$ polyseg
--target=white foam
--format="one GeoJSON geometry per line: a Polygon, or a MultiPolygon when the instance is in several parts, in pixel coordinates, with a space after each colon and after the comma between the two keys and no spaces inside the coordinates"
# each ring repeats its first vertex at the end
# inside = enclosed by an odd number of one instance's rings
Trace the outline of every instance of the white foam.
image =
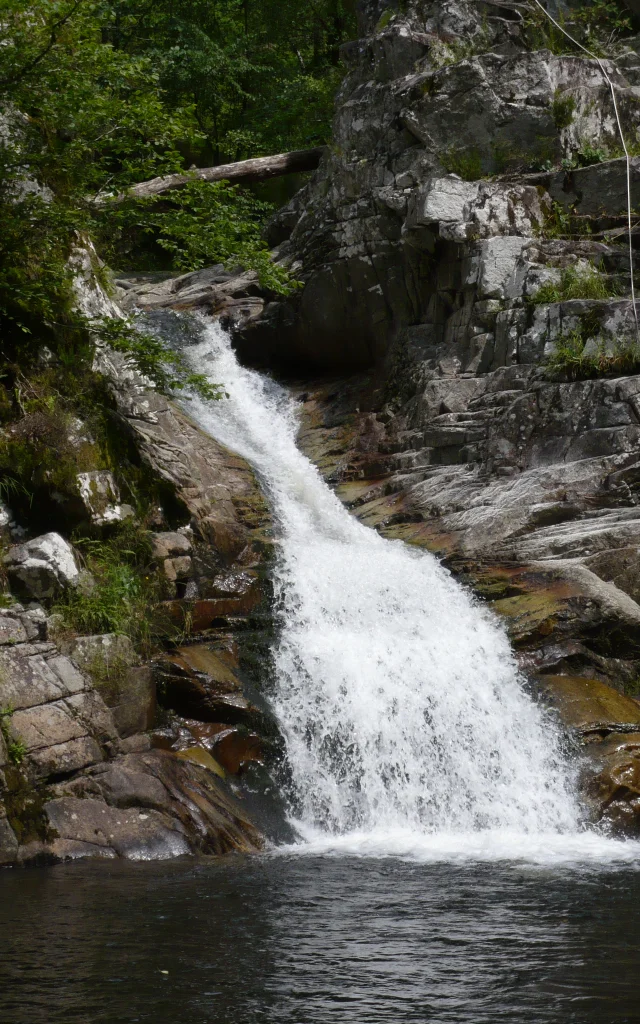
{"type": "Polygon", "coordinates": [[[377,859],[392,858],[415,864],[453,863],[457,864],[509,862],[533,865],[546,868],[582,868],[586,866],[629,867],[640,870],[640,842],[608,838],[590,829],[573,833],[545,832],[534,834],[504,830],[485,830],[459,834],[448,832],[425,834],[410,830],[375,830],[334,835],[301,827],[303,842],[277,848],[277,855],[368,858],[377,859]]]}
{"type": "Polygon", "coordinates": [[[572,769],[564,757],[557,728],[524,692],[507,638],[499,623],[462,589],[430,554],[384,539],[352,518],[296,445],[296,407],[283,390],[259,374],[239,366],[224,332],[214,323],[203,324],[203,341],[188,352],[194,368],[223,384],[230,397],[217,403],[189,402],[189,411],[209,433],[249,460],[261,476],[270,497],[279,533],[275,588],[280,627],[274,657],[277,682],[273,703],[286,742],[292,775],[291,793],[292,819],[301,838],[296,852],[400,857],[413,860],[528,859],[532,862],[613,859],[636,861],[640,846],[615,842],[582,830],[572,769]]]}

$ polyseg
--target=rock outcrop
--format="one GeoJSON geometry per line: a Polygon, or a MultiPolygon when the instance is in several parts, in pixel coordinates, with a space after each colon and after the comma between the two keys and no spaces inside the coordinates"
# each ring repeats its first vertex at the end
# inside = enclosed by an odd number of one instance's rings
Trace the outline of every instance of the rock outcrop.
{"type": "MultiPolygon", "coordinates": [[[[167,650],[145,664],[126,635],[111,633],[81,635],[69,630],[55,604],[75,593],[91,597],[96,582],[83,567],[79,551],[58,532],[30,538],[9,547],[2,561],[11,592],[0,616],[0,864],[48,863],[82,857],[160,859],[195,853],[254,852],[265,840],[247,807],[267,757],[278,753],[278,734],[263,698],[253,690],[252,660],[261,663],[271,630],[269,590],[270,523],[267,505],[249,465],[200,432],[183,411],[157,393],[120,356],[99,345],[95,365],[108,380],[114,403],[112,427],[134,454],[161,502],[152,513],[155,529],[146,532],[151,570],[160,577],[156,598],[148,610],[151,630],[167,650]],[[251,794],[238,777],[253,773],[251,794]]],[[[75,474],[76,520],[90,537],[106,537],[137,512],[123,501],[113,471],[93,468],[75,474]]],[[[75,254],[78,303],[89,316],[119,315],[119,309],[95,282],[85,252],[75,254]]],[[[79,422],[69,443],[85,449],[96,447],[79,422]]]]}
{"type": "MultiPolygon", "coordinates": [[[[332,145],[311,182],[276,219],[273,230],[291,259],[305,287],[297,300],[267,305],[264,318],[251,321],[238,335],[237,346],[245,359],[286,368],[296,364],[331,371],[362,368],[384,361],[406,325],[431,324],[433,342],[448,341],[447,330],[463,327],[463,293],[475,286],[478,301],[500,300],[502,312],[516,296],[509,283],[514,264],[533,239],[559,223],[552,201],[581,217],[606,213],[612,219],[626,212],[623,164],[579,169],[592,153],[620,152],[610,90],[596,62],[582,55],[558,56],[547,50],[532,50],[518,8],[453,2],[414,2],[384,9],[379,16],[361,13],[362,38],[343,49],[349,72],[339,93],[332,145]],[[578,169],[563,171],[562,160],[578,169]]],[[[634,138],[639,118],[636,101],[640,58],[631,46],[621,46],[619,60],[605,63],[617,91],[618,106],[627,138],[634,138]]],[[[494,332],[480,322],[473,325],[477,336],[494,332]]]]}
{"type": "MultiPolygon", "coordinates": [[[[0,863],[46,863],[88,856],[160,859],[196,852],[217,853],[258,850],[263,840],[224,781],[225,772],[212,761],[203,765],[172,750],[153,749],[145,732],[153,721],[132,722],[117,704],[112,712],[102,695],[96,660],[106,663],[105,649],[120,669],[133,660],[124,637],[85,637],[75,641],[73,655],[67,656],[48,638],[46,616],[15,605],[0,617],[0,863]]],[[[151,712],[148,685],[137,706],[151,712]]],[[[125,688],[131,704],[131,680],[125,688]]]]}

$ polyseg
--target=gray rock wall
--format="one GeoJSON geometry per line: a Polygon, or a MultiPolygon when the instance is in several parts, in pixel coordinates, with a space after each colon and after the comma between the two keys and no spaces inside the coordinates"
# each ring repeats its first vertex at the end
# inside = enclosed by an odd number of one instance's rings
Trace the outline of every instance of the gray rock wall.
{"type": "MultiPolygon", "coordinates": [[[[362,38],[344,48],[349,71],[338,96],[332,141],[323,163],[303,192],[276,219],[274,238],[291,234],[280,255],[289,257],[306,287],[293,303],[271,303],[263,317],[238,330],[237,345],[242,357],[258,363],[333,369],[358,369],[381,362],[405,325],[437,323],[433,299],[443,263],[452,259],[437,243],[444,238],[467,246],[458,257],[479,268],[479,298],[509,298],[495,277],[498,265],[517,256],[519,242],[476,242],[496,236],[538,237],[552,212],[551,198],[566,206],[570,194],[579,195],[582,214],[600,212],[604,190],[619,215],[621,169],[616,165],[607,175],[549,173],[587,147],[620,152],[610,91],[596,62],[583,56],[557,56],[546,50],[530,52],[516,8],[438,2],[404,4],[401,10],[374,3],[361,5],[362,38]]],[[[627,136],[633,140],[640,118],[640,57],[628,46],[618,65],[606,64],[617,90],[618,104],[627,136]]]]}

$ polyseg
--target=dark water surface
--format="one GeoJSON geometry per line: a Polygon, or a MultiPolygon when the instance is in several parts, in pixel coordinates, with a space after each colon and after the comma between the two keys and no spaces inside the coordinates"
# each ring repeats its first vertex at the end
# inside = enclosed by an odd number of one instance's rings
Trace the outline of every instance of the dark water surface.
{"type": "Polygon", "coordinates": [[[237,858],[219,862],[174,862],[166,864],[82,863],[49,869],[0,872],[0,1024],[115,1024],[137,1022],[160,1024],[361,1024],[420,1022],[545,1024],[640,1021],[640,872],[581,871],[490,865],[458,867],[343,858],[237,858]]]}

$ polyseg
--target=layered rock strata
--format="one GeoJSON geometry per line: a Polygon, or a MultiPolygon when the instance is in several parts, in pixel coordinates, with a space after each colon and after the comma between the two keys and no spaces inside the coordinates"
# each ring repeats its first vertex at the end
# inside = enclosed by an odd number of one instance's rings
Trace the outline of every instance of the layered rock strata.
{"type": "MultiPolygon", "coordinates": [[[[250,851],[260,847],[262,839],[224,783],[207,763],[199,764],[197,757],[155,749],[143,731],[151,722],[135,722],[132,729],[110,709],[90,673],[81,670],[83,647],[86,661],[87,638],[70,657],[61,653],[59,646],[47,637],[47,618],[16,605],[0,617],[0,691],[2,735],[0,742],[0,864],[46,863],[89,856],[124,857],[137,860],[162,859],[195,852],[221,853],[233,850],[250,851]]],[[[149,711],[148,692],[139,695],[138,709],[149,711]]],[[[110,638],[92,638],[104,644],[110,638]]]]}

